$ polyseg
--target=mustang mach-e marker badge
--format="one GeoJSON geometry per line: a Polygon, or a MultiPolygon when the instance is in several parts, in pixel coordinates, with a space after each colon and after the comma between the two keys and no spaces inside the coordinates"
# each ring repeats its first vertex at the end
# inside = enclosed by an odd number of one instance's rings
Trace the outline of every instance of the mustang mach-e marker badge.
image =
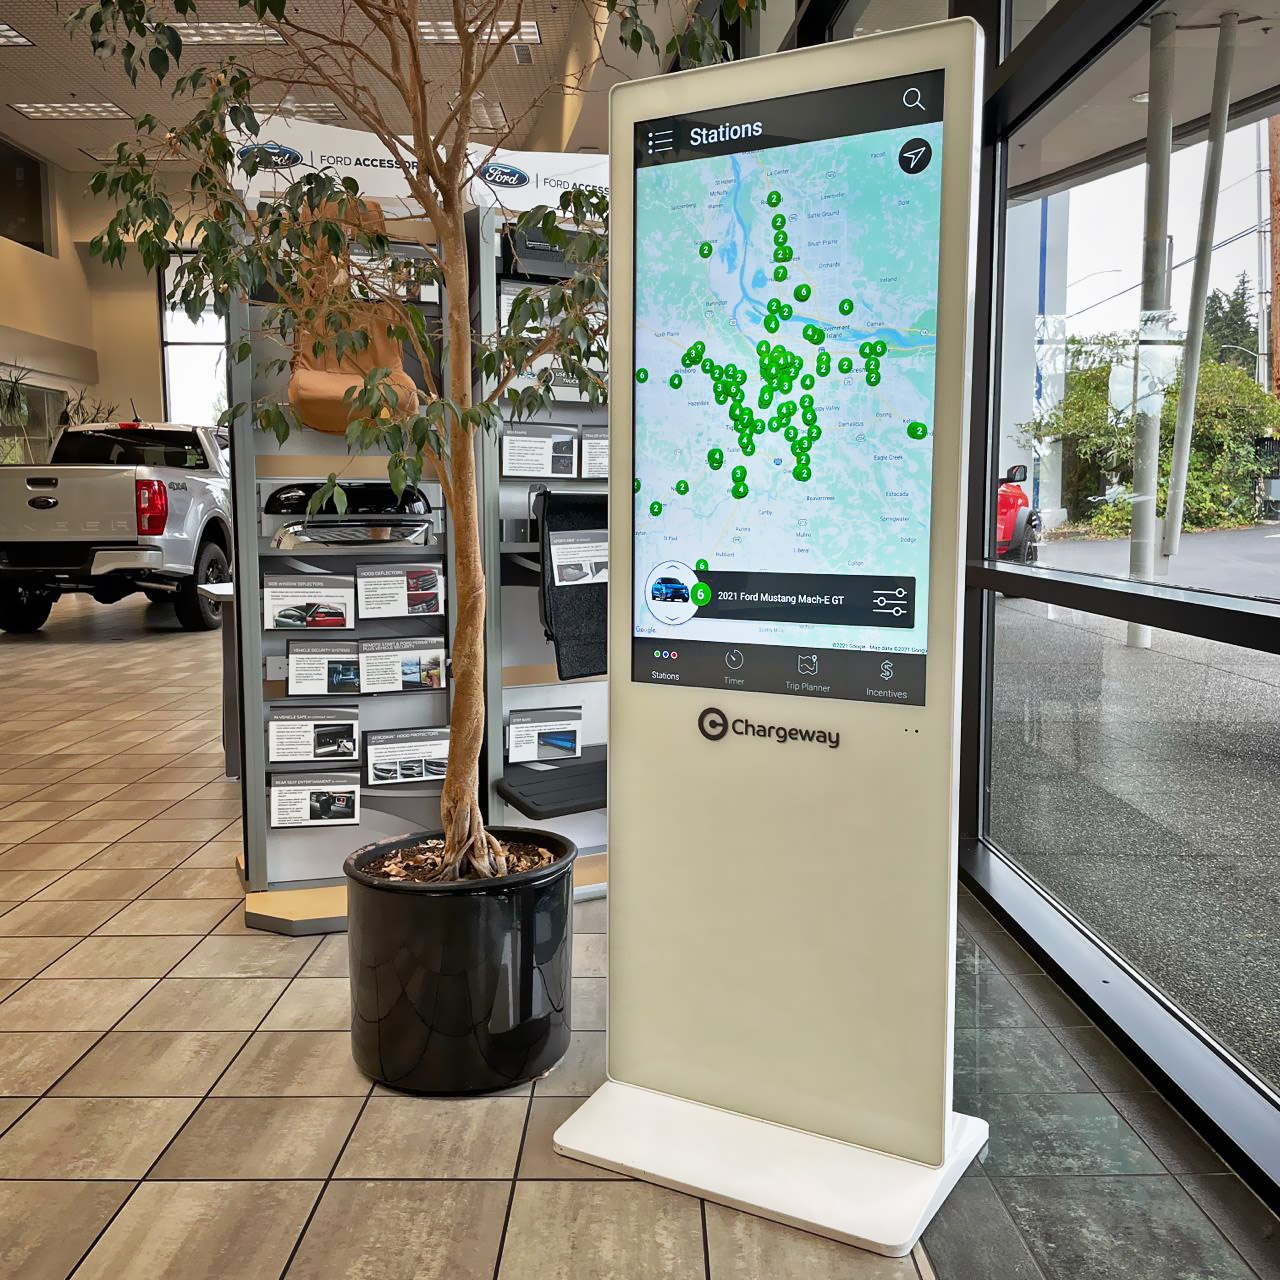
{"type": "Polygon", "coordinates": [[[300,164],[303,158],[300,152],[289,146],[271,141],[251,143],[240,148],[237,153],[239,159],[246,159],[253,155],[260,169],[285,169],[300,164]]]}
{"type": "Polygon", "coordinates": [[[530,183],[530,176],[513,165],[492,161],[480,166],[479,175],[484,182],[493,187],[512,189],[524,187],[530,183]]]}

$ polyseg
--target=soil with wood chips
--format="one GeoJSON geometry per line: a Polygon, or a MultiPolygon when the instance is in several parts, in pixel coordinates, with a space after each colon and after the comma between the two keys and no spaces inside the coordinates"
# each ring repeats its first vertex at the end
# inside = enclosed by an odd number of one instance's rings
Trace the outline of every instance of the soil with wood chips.
{"type": "MultiPolygon", "coordinates": [[[[360,868],[371,876],[397,882],[440,883],[440,872],[444,862],[444,840],[432,838],[380,855],[360,868]]],[[[515,874],[551,865],[556,859],[556,855],[538,845],[525,842],[509,842],[504,845],[507,861],[507,875],[515,874]]]]}

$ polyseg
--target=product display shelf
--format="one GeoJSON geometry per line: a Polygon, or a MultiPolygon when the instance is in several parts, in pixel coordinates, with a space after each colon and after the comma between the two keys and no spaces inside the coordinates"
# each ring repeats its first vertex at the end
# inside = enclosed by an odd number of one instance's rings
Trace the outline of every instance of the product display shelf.
{"type": "MultiPolygon", "coordinates": [[[[607,410],[584,402],[575,387],[559,387],[551,410],[528,424],[510,425],[482,443],[482,473],[488,481],[484,513],[486,534],[493,541],[489,574],[496,572],[501,588],[489,593],[487,697],[491,708],[486,766],[490,820],[545,827],[575,840],[581,850],[574,878],[579,896],[599,894],[606,878],[604,757],[607,734],[607,677],[602,675],[564,681],[558,678],[554,650],[546,638],[540,614],[541,553],[536,525],[531,522],[534,495],[540,490],[607,494],[608,476],[583,475],[584,440],[591,440],[593,461],[607,445],[607,410]],[[545,711],[557,708],[581,708],[580,758],[524,763],[508,761],[507,731],[512,713],[545,711]],[[527,461],[538,456],[536,432],[554,433],[556,454],[542,450],[543,469],[527,461]],[[525,435],[514,454],[503,445],[513,433],[534,432],[534,445],[525,435]],[[534,797],[558,791],[558,804],[540,804],[534,797]],[[563,471],[565,457],[572,458],[572,472],[563,471]]],[[[542,262],[537,275],[517,273],[511,252],[501,253],[504,231],[491,210],[473,214],[478,288],[473,297],[473,319],[489,332],[505,321],[509,304],[522,288],[555,279],[555,263],[542,262]]]]}

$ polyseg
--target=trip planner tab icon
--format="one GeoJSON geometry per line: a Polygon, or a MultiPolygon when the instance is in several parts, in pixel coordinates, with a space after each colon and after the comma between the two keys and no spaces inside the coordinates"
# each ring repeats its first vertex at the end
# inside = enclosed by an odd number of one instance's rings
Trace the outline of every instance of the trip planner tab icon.
{"type": "Polygon", "coordinates": [[[647,151],[650,156],[674,149],[673,132],[672,128],[664,130],[649,130],[647,134],[647,151]]]}

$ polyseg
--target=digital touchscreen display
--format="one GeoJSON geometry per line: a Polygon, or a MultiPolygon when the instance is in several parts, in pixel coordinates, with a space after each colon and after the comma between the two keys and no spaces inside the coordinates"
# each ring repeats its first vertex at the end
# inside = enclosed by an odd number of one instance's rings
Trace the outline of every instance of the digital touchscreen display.
{"type": "Polygon", "coordinates": [[[941,190],[943,72],[931,72],[641,122],[635,128],[633,680],[920,705],[925,697],[941,190]]]}

